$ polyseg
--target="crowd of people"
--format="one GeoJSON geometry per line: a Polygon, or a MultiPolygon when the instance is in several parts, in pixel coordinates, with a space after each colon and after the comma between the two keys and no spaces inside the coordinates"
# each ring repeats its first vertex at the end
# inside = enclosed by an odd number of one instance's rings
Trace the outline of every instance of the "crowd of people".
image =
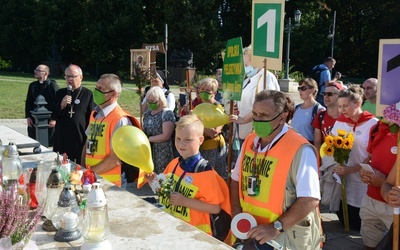
{"type": "MultiPolygon", "coordinates": [[[[242,99],[235,104],[229,118],[237,132],[229,135],[223,133],[224,125],[205,129],[200,117],[191,113],[194,108],[203,103],[215,105],[217,109],[226,110],[227,102],[221,96],[221,70],[217,70],[215,78],[204,78],[195,84],[196,96],[192,103],[180,106],[180,120],[175,120],[175,97],[169,90],[167,80],[157,73],[152,77],[150,86],[146,90],[142,105],[144,111],[142,124],[117,104],[122,90],[122,82],[116,74],[103,74],[92,91],[82,86],[83,75],[80,66],[70,64],[65,71],[66,88],[59,88],[56,82],[48,78],[50,72],[46,65],[39,65],[35,71],[36,81],[30,84],[27,97],[26,112],[29,136],[35,138],[31,113],[34,99],[40,94],[44,96],[52,113],[49,123],[49,134],[54,152],[67,153],[70,159],[83,166],[90,166],[94,172],[118,186],[125,187],[127,182],[133,182],[138,174],[127,170],[132,168],[116,156],[112,149],[112,135],[120,126],[137,126],[146,134],[151,146],[154,173],[147,173],[146,178],[151,184],[158,173],[165,173],[173,180],[173,191],[168,199],[160,201],[175,216],[214,236],[212,216],[224,211],[232,218],[241,213],[250,213],[256,220],[258,224],[247,233],[248,240],[235,242],[256,249],[272,249],[267,243],[274,239],[285,249],[321,249],[325,237],[319,212],[319,202],[327,203],[343,224],[347,212],[351,229],[360,231],[366,249],[375,249],[390,228],[393,221],[392,207],[400,205],[400,188],[394,185],[394,170],[397,152],[397,133],[390,132],[389,125],[376,117],[376,103],[377,79],[369,78],[361,85],[342,85],[340,72],[331,78],[331,70],[335,65],[335,59],[328,58],[314,69],[320,69],[320,79],[304,78],[299,83],[298,92],[302,103],[295,104],[288,94],[281,92],[275,75],[264,69],[258,69],[251,66],[251,46],[244,49],[244,58],[246,75],[242,87],[242,99]],[[329,156],[321,157],[319,153],[327,135],[338,135],[339,131],[353,134],[354,140],[348,161],[344,164],[337,163],[329,156]],[[228,136],[233,136],[240,141],[241,147],[231,173],[227,167],[228,136]],[[321,184],[332,179],[333,173],[344,178],[347,209],[343,210],[343,201],[332,186],[321,184]],[[364,170],[360,164],[369,164],[375,172],[364,170]],[[265,73],[268,84],[261,84],[265,73]]],[[[230,245],[235,241],[231,234],[226,234],[222,240],[230,245]]]]}

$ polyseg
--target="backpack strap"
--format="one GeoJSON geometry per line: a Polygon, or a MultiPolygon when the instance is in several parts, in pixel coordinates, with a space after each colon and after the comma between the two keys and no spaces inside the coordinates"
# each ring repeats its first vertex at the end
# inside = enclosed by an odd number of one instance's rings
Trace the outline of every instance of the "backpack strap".
{"type": "Polygon", "coordinates": [[[172,93],[168,90],[167,89],[164,93],[164,94],[167,100],[169,94],[172,93]]]}
{"type": "Polygon", "coordinates": [[[194,172],[196,173],[205,171],[206,166],[210,164],[209,161],[208,161],[203,158],[201,159],[200,159],[196,165],[194,172]]]}
{"type": "MultiPolygon", "coordinates": [[[[311,123],[312,123],[315,117],[318,112],[319,103],[317,102],[315,102],[313,108],[312,112],[311,123]]],[[[297,104],[296,106],[295,104],[295,112],[301,105],[302,104],[297,104]]]]}
{"type": "Polygon", "coordinates": [[[315,102],[313,108],[312,115],[312,117],[311,124],[314,119],[318,111],[319,103],[317,102],[315,102]]]}
{"type": "Polygon", "coordinates": [[[318,116],[319,126],[321,127],[324,116],[325,116],[326,110],[322,110],[319,114],[318,116]]]}

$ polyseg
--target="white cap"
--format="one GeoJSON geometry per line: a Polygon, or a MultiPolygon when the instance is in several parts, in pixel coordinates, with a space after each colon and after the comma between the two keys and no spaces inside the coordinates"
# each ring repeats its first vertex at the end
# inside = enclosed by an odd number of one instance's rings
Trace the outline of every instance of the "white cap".
{"type": "Polygon", "coordinates": [[[92,184],[92,188],[89,193],[87,199],[86,203],[86,207],[102,207],[106,205],[107,203],[107,202],[104,191],[102,190],[101,185],[101,184],[96,182],[92,184]]]}

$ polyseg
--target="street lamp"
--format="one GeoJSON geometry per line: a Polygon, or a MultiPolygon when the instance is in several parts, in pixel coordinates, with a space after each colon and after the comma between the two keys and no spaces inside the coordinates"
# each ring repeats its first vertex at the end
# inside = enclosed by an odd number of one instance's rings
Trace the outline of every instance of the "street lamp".
{"type": "Polygon", "coordinates": [[[329,30],[328,39],[331,39],[331,57],[333,57],[334,47],[335,30],[336,22],[336,11],[334,11],[333,21],[333,25],[329,27],[329,30]],[[332,27],[332,31],[331,29],[332,27]]]}
{"type": "Polygon", "coordinates": [[[292,31],[300,25],[301,14],[300,10],[296,10],[294,13],[294,25],[292,25],[291,20],[291,18],[288,19],[288,23],[286,24],[284,29],[287,34],[286,54],[285,63],[285,74],[284,79],[289,79],[289,64],[290,58],[289,60],[290,44],[290,35],[292,31]]]}

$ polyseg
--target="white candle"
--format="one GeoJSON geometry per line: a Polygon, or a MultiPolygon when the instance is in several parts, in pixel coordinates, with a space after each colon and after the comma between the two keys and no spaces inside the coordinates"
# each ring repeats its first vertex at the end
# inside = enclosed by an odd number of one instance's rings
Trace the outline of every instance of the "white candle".
{"type": "Polygon", "coordinates": [[[62,228],[67,231],[72,230],[77,227],[78,221],[78,215],[72,212],[68,212],[63,215],[62,224],[62,228]]]}

